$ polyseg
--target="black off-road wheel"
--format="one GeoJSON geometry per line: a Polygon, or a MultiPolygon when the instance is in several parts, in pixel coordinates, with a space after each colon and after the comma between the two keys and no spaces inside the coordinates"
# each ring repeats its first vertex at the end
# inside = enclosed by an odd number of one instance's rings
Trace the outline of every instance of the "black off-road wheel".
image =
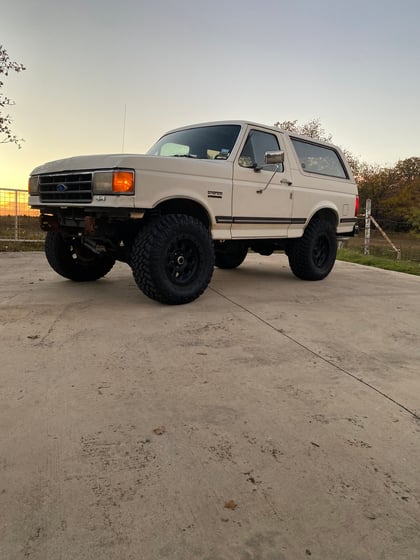
{"type": "Polygon", "coordinates": [[[225,242],[215,244],[215,264],[218,268],[225,269],[232,269],[236,268],[242,264],[246,257],[248,252],[248,247],[246,244],[239,241],[225,241],[225,242]]]}
{"type": "Polygon", "coordinates": [[[152,299],[162,303],[176,305],[188,303],[198,298],[206,289],[211,279],[214,266],[214,255],[213,242],[207,229],[202,222],[191,216],[180,214],[168,214],[160,217],[147,224],[134,241],[131,257],[131,265],[134,279],[142,292],[152,299]]]}
{"type": "Polygon", "coordinates": [[[337,250],[337,241],[335,227],[331,222],[323,219],[314,219],[307,227],[302,238],[294,240],[288,248],[287,253],[290,267],[294,275],[301,279],[306,280],[315,281],[324,279],[331,271],[335,262],[337,250]]]}
{"type": "Polygon", "coordinates": [[[107,254],[96,255],[82,245],[78,238],[64,238],[60,232],[48,232],[45,241],[45,254],[49,264],[53,270],[63,277],[77,282],[94,281],[104,276],[111,270],[115,263],[115,259],[107,254]]]}

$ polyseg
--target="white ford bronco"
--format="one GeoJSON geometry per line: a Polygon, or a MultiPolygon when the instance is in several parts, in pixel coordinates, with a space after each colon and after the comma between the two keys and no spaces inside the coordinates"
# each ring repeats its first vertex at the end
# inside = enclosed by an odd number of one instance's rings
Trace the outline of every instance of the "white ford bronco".
{"type": "Polygon", "coordinates": [[[166,304],[183,304],[193,301],[205,291],[211,279],[214,267],[233,269],[243,262],[249,250],[267,256],[278,250],[286,252],[293,275],[306,280],[321,280],[329,274],[335,262],[338,236],[353,235],[358,208],[357,188],[350,168],[341,150],[335,146],[284,131],[278,128],[240,121],[225,121],[193,125],[171,131],[161,137],[145,155],[131,154],[80,156],[50,162],[36,168],[29,178],[29,204],[40,211],[42,229],[46,231],[45,252],[50,266],[63,277],[76,281],[94,281],[106,275],[117,260],[128,263],[139,288],[150,298],[166,304]]]}

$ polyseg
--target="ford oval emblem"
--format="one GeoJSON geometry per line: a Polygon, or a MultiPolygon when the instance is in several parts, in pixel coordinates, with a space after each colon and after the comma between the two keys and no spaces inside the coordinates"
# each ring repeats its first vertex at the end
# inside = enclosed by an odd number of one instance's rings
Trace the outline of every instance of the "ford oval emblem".
{"type": "Polygon", "coordinates": [[[68,190],[68,187],[64,184],[59,184],[56,186],[56,190],[59,192],[64,192],[68,190]]]}

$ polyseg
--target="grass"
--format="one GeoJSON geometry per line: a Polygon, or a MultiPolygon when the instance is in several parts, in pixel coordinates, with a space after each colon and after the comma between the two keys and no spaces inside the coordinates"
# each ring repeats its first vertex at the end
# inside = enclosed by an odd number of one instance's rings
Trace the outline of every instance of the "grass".
{"type": "Polygon", "coordinates": [[[401,260],[396,260],[396,254],[385,239],[376,228],[371,231],[369,255],[364,255],[364,232],[362,231],[358,237],[350,238],[345,241],[343,248],[338,249],[337,258],[340,260],[351,262],[373,267],[416,275],[420,275],[420,237],[412,233],[388,232],[389,237],[400,251],[401,255],[401,260]]]}
{"type": "Polygon", "coordinates": [[[397,261],[395,258],[388,258],[383,256],[365,255],[354,249],[347,249],[339,249],[337,253],[337,259],[348,262],[351,262],[368,266],[416,275],[420,276],[420,262],[404,260],[397,261]]]}
{"type": "Polygon", "coordinates": [[[32,242],[17,241],[13,240],[11,241],[0,241],[0,252],[13,252],[36,251],[43,251],[44,247],[44,242],[40,241],[32,242]]]}
{"type": "Polygon", "coordinates": [[[18,216],[17,222],[14,216],[0,216],[0,239],[5,240],[0,242],[0,252],[35,251],[43,250],[45,234],[40,228],[39,218],[31,216],[18,216]],[[14,239],[17,231],[18,238],[14,239]]]}

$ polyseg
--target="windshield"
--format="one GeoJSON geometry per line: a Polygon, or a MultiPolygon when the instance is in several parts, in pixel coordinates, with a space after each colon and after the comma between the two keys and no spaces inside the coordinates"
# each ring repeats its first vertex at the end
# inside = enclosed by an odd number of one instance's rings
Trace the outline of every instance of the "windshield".
{"type": "Polygon", "coordinates": [[[155,144],[150,149],[146,155],[153,155],[179,157],[186,157],[202,159],[226,159],[229,157],[240,131],[240,125],[213,125],[181,130],[166,134],[155,144]]]}

